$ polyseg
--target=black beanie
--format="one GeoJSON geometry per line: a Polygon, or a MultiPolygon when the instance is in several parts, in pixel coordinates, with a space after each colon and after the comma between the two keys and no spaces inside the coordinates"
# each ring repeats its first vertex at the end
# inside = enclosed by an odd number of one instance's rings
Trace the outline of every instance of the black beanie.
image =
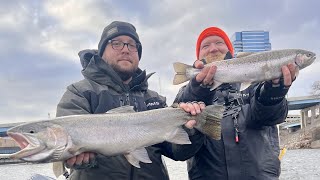
{"type": "MultiPolygon", "coordinates": [[[[108,42],[110,40],[118,36],[122,35],[126,35],[134,39],[136,42],[141,44],[138,34],[136,33],[136,29],[132,24],[125,22],[117,21],[113,21],[113,22],[104,28],[100,41],[98,45],[98,52],[100,57],[102,57],[103,53],[108,42]]],[[[138,50],[139,59],[141,59],[142,49],[142,45],[141,45],[138,50]]]]}

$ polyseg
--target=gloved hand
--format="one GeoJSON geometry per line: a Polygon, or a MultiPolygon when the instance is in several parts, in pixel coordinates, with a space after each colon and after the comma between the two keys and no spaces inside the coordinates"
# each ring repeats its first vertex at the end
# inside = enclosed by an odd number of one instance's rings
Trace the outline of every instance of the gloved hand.
{"type": "Polygon", "coordinates": [[[278,104],[280,102],[284,99],[290,87],[286,86],[283,85],[283,81],[280,81],[280,84],[275,85],[271,83],[273,82],[271,81],[266,81],[260,85],[260,92],[258,96],[258,101],[264,105],[268,105],[266,106],[278,104]]]}
{"type": "Polygon", "coordinates": [[[294,64],[288,64],[287,66],[283,66],[282,69],[283,76],[279,79],[271,80],[272,81],[267,81],[259,85],[257,92],[258,101],[264,105],[274,105],[282,101],[287,93],[292,83],[296,78],[297,70],[294,64]]]}

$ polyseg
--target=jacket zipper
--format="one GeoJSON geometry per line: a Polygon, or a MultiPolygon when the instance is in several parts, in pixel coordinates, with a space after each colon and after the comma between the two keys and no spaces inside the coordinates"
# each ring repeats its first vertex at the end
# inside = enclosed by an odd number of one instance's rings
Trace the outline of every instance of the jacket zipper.
{"type": "MultiPolygon", "coordinates": [[[[128,92],[124,94],[126,95],[125,96],[124,105],[130,105],[130,93],[128,92]]],[[[133,180],[134,178],[134,168],[130,163],[130,175],[129,180],[133,180]]]]}

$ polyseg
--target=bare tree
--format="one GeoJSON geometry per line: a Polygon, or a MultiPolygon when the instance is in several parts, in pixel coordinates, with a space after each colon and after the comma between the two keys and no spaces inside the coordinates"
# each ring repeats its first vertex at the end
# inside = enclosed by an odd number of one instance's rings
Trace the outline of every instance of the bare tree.
{"type": "Polygon", "coordinates": [[[314,95],[320,95],[320,80],[318,81],[316,81],[312,84],[311,89],[311,94],[314,95]]]}

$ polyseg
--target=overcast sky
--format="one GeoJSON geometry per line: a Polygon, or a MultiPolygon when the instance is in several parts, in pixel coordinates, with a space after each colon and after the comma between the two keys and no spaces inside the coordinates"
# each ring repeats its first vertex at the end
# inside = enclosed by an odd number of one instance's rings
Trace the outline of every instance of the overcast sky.
{"type": "MultiPolygon", "coordinates": [[[[319,10],[320,2],[316,0],[297,0],[293,1],[285,0],[254,1],[244,0],[240,1],[234,0],[199,0],[195,1],[185,0],[134,1],[98,0],[57,0],[53,1],[37,0],[12,0],[1,2],[0,11],[0,60],[1,64],[0,77],[0,123],[19,122],[44,119],[48,118],[48,113],[54,118],[56,106],[65,90],[67,85],[82,79],[81,67],[77,53],[82,49],[96,49],[103,29],[108,24],[115,20],[128,21],[135,25],[143,46],[143,50],[140,67],[148,72],[157,72],[150,79],[150,88],[157,91],[166,97],[170,106],[180,86],[171,85],[174,74],[172,63],[178,61],[192,64],[195,59],[195,46],[198,35],[205,28],[211,26],[217,26],[225,30],[230,37],[236,31],[259,30],[269,31],[272,49],[301,48],[320,54],[320,15],[319,10]]],[[[320,64],[318,59],[313,65],[301,71],[299,76],[289,91],[289,97],[309,95],[313,81],[320,80],[319,72],[320,64]]]]}

